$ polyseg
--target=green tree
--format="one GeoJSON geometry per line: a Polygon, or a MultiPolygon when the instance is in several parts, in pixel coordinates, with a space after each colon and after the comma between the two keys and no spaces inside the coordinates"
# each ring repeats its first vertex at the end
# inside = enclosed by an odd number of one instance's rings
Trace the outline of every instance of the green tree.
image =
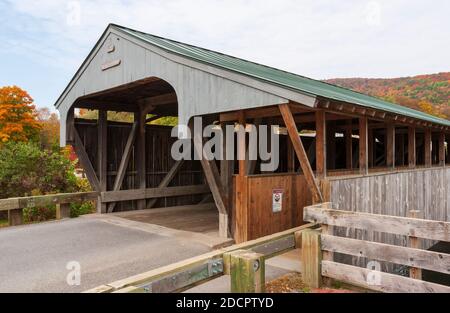
{"type": "Polygon", "coordinates": [[[77,191],[77,179],[74,173],[74,167],[67,155],[68,150],[55,147],[53,149],[41,150],[38,143],[32,142],[7,142],[0,149],[0,198],[48,194],[48,193],[71,192],[77,191]]]}

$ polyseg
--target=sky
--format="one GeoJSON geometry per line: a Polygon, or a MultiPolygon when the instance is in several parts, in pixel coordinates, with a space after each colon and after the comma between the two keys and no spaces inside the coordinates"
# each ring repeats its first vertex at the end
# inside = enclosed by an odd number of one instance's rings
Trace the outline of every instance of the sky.
{"type": "Polygon", "coordinates": [[[317,79],[353,77],[380,78],[402,77],[450,71],[450,1],[446,0],[205,0],[78,0],[0,0],[0,86],[17,85],[27,90],[34,99],[37,106],[53,108],[54,103],[109,23],[114,23],[157,35],[229,54],[317,79]]]}

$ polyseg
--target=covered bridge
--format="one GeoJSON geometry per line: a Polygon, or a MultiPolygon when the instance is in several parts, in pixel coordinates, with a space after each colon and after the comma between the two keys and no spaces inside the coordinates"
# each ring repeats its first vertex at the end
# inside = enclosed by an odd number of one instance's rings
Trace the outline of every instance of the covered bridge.
{"type": "MultiPolygon", "coordinates": [[[[303,224],[303,207],[314,202],[330,201],[340,209],[405,216],[412,209],[422,210],[425,218],[450,221],[450,179],[448,142],[450,131],[450,121],[332,85],[216,52],[110,24],[55,104],[61,114],[61,145],[73,144],[92,187],[101,192],[97,209],[102,213],[117,211],[200,203],[211,200],[217,207],[220,235],[241,242],[303,224]],[[194,117],[202,117],[204,125],[213,123],[224,128],[228,125],[280,125],[279,167],[270,173],[260,171],[261,160],[226,160],[174,161],[171,156],[171,146],[176,139],[171,136],[171,127],[149,124],[156,119],[167,116],[178,117],[178,124],[188,125],[194,117]],[[134,123],[108,121],[107,111],[133,112],[134,123]],[[78,108],[98,110],[98,120],[88,120],[75,117],[78,108]]],[[[237,146],[243,149],[248,145],[248,139],[239,136],[237,146]]],[[[199,152],[204,141],[197,139],[194,145],[199,152]]]]}

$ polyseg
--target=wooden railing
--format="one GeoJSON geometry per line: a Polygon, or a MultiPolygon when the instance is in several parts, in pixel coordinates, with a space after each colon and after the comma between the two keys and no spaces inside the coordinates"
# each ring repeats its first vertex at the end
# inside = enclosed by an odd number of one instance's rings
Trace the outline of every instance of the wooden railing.
{"type": "Polygon", "coordinates": [[[327,279],[332,279],[380,292],[450,292],[450,287],[421,280],[421,269],[447,274],[450,274],[450,254],[429,251],[420,249],[419,238],[439,241],[450,242],[450,223],[438,221],[345,211],[333,210],[330,203],[326,203],[304,208],[304,220],[321,224],[321,230],[310,230],[302,234],[302,272],[305,283],[317,287],[324,283],[328,283],[327,279]],[[404,247],[381,243],[335,236],[332,227],[344,227],[408,236],[409,247],[404,247]],[[333,253],[338,253],[375,260],[369,263],[369,269],[336,262],[333,253]],[[410,277],[383,272],[377,265],[376,261],[383,261],[408,266],[410,270],[410,277]]]}
{"type": "Polygon", "coordinates": [[[176,292],[185,290],[223,275],[229,275],[231,283],[231,292],[264,292],[265,278],[265,260],[293,249],[298,248],[301,243],[301,236],[304,231],[317,228],[316,224],[311,223],[302,226],[247,242],[223,248],[195,257],[114,282],[91,289],[85,292],[92,293],[110,293],[114,292],[121,293],[129,292],[136,293],[143,293],[176,292]]]}
{"type": "Polygon", "coordinates": [[[23,223],[23,208],[42,207],[56,205],[56,218],[58,219],[70,217],[70,203],[77,203],[94,200],[97,200],[99,193],[95,192],[81,192],[77,193],[71,193],[55,194],[39,196],[21,197],[4,199],[0,199],[0,211],[8,211],[9,226],[19,225],[23,223]]]}

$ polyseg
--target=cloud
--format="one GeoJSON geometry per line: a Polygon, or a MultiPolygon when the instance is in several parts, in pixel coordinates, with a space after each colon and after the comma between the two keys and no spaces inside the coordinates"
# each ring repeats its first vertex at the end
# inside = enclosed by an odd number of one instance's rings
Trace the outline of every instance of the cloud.
{"type": "Polygon", "coordinates": [[[3,16],[0,22],[0,45],[4,45],[0,52],[28,57],[37,62],[72,73],[77,69],[107,25],[112,22],[151,33],[227,53],[315,78],[347,77],[352,76],[379,77],[391,77],[449,70],[450,43],[448,39],[450,2],[445,0],[434,0],[432,7],[428,1],[384,0],[350,0],[344,1],[322,0],[155,0],[60,1],[44,0],[38,2],[30,0],[8,0],[0,5],[3,16]]]}

